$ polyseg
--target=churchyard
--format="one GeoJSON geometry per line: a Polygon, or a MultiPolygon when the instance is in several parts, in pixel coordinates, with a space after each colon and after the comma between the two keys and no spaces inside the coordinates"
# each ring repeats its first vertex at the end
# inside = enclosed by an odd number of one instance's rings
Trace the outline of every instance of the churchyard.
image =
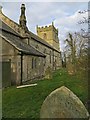
{"type": "Polygon", "coordinates": [[[64,86],[68,88],[75,94],[76,94],[83,103],[87,109],[86,101],[87,103],[88,99],[88,83],[87,79],[81,79],[74,75],[70,75],[68,74],[66,69],[60,69],[62,70],[57,70],[57,71],[53,73],[52,79],[47,79],[31,82],[33,83],[37,83],[37,85],[35,86],[30,86],[23,88],[16,88],[15,86],[11,86],[13,87],[3,89],[2,96],[2,101],[3,99],[2,106],[3,106],[2,111],[3,113],[3,117],[8,118],[40,118],[40,110],[43,103],[43,102],[48,95],[54,90],[62,86],[64,86]]]}

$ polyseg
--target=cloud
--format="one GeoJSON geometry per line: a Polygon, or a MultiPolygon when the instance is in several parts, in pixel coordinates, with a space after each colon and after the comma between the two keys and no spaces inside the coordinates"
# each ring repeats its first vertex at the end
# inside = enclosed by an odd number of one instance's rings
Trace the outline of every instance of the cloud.
{"type": "Polygon", "coordinates": [[[87,19],[88,15],[87,13],[83,14],[78,13],[79,10],[77,11],[72,15],[68,16],[65,16],[61,18],[55,20],[56,25],[58,26],[61,25],[59,26],[64,26],[68,28],[68,27],[75,30],[76,27],[77,29],[79,25],[78,24],[79,21],[84,20],[83,17],[86,17],[87,19]]]}
{"type": "Polygon", "coordinates": [[[59,6],[56,6],[59,4],[54,5],[56,4],[48,2],[49,3],[46,3],[42,4],[44,3],[36,3],[30,7],[27,11],[27,13],[28,19],[30,15],[32,24],[36,22],[37,19],[37,24],[39,21],[40,25],[42,25],[40,24],[47,22],[45,23],[50,23],[48,22],[52,21],[59,16],[61,16],[61,17],[65,15],[65,12],[63,11],[59,8],[60,7],[60,3],[59,6]]]}
{"type": "Polygon", "coordinates": [[[88,25],[84,24],[80,24],[82,25],[78,24],[79,21],[84,20],[83,17],[89,18],[88,17],[88,13],[87,12],[83,14],[79,14],[78,11],[80,10],[76,11],[73,15],[67,16],[65,16],[61,18],[56,19],[55,22],[55,26],[57,26],[59,30],[59,36],[61,45],[61,49],[63,49],[64,45],[62,44],[64,44],[64,40],[66,39],[68,33],[71,32],[71,33],[80,31],[82,29],[88,29],[88,25]]]}

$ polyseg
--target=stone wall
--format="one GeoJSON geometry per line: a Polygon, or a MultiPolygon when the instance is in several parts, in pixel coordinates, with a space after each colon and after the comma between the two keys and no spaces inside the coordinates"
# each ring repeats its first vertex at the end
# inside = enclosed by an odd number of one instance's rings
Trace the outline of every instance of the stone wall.
{"type": "MultiPolygon", "coordinates": [[[[1,38],[0,39],[2,39],[2,59],[3,61],[7,61],[10,60],[11,62],[11,84],[13,85],[17,84],[15,85],[19,85],[21,82],[21,55],[18,55],[19,51],[15,49],[12,45],[9,45],[11,44],[5,41],[5,40],[1,38]]],[[[22,64],[23,65],[22,68],[22,81],[25,82],[29,80],[30,82],[30,80],[42,78],[44,75],[44,64],[45,60],[44,62],[45,59],[41,57],[34,56],[28,55],[23,55],[22,64]]]]}
{"type": "Polygon", "coordinates": [[[47,47],[44,45],[34,40],[30,39],[30,45],[34,46],[35,48],[46,55],[46,57],[44,61],[45,61],[44,68],[44,72],[46,70],[48,66],[53,70],[58,69],[60,69],[61,65],[61,62],[60,57],[61,59],[60,53],[59,53],[48,47],[47,47]]]}
{"type": "Polygon", "coordinates": [[[43,61],[44,58],[40,57],[30,56],[23,56],[23,82],[30,80],[42,78],[40,77],[44,76],[44,61],[43,63],[44,59],[43,61]]]}
{"type": "Polygon", "coordinates": [[[54,52],[54,61],[56,65],[56,69],[60,69],[62,65],[61,60],[61,54],[55,51],[54,52]]]}
{"type": "Polygon", "coordinates": [[[20,74],[21,70],[21,65],[20,56],[18,55],[18,51],[11,45],[3,39],[1,37],[0,39],[2,39],[2,61],[5,61],[10,60],[11,62],[11,82],[12,86],[14,84],[20,84],[20,82],[21,76],[20,78],[21,72],[20,74]]]}
{"type": "MultiPolygon", "coordinates": [[[[47,47],[45,45],[42,45],[41,43],[37,42],[38,41],[32,40],[31,38],[30,43],[33,46],[38,50],[46,55],[46,65],[45,66],[47,66],[50,65],[50,52],[51,52],[51,56],[52,56],[52,52],[53,52],[53,50],[47,47]],[[37,47],[37,46],[39,46],[37,47]]],[[[52,60],[51,60],[52,61],[52,60]]],[[[51,63],[52,63],[52,62],[51,63]]]]}

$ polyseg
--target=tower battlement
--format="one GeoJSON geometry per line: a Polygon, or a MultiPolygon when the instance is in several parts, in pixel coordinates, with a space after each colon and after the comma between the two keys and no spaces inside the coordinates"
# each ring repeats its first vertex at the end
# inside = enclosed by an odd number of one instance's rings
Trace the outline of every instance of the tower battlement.
{"type": "Polygon", "coordinates": [[[52,24],[48,26],[43,26],[41,27],[37,26],[37,35],[43,39],[47,42],[52,46],[58,50],[60,50],[59,45],[58,31],[58,29],[56,29],[53,22],[52,23],[52,24]]]}
{"type": "Polygon", "coordinates": [[[37,33],[40,32],[48,31],[51,30],[49,31],[53,30],[58,36],[58,29],[55,28],[52,22],[52,25],[39,27],[37,24],[37,33]]]}

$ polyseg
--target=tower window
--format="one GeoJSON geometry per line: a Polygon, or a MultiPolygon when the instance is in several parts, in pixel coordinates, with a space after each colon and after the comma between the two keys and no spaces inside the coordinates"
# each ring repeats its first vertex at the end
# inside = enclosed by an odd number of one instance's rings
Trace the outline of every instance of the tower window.
{"type": "Polygon", "coordinates": [[[43,39],[47,39],[47,34],[45,33],[44,32],[43,39]]]}

